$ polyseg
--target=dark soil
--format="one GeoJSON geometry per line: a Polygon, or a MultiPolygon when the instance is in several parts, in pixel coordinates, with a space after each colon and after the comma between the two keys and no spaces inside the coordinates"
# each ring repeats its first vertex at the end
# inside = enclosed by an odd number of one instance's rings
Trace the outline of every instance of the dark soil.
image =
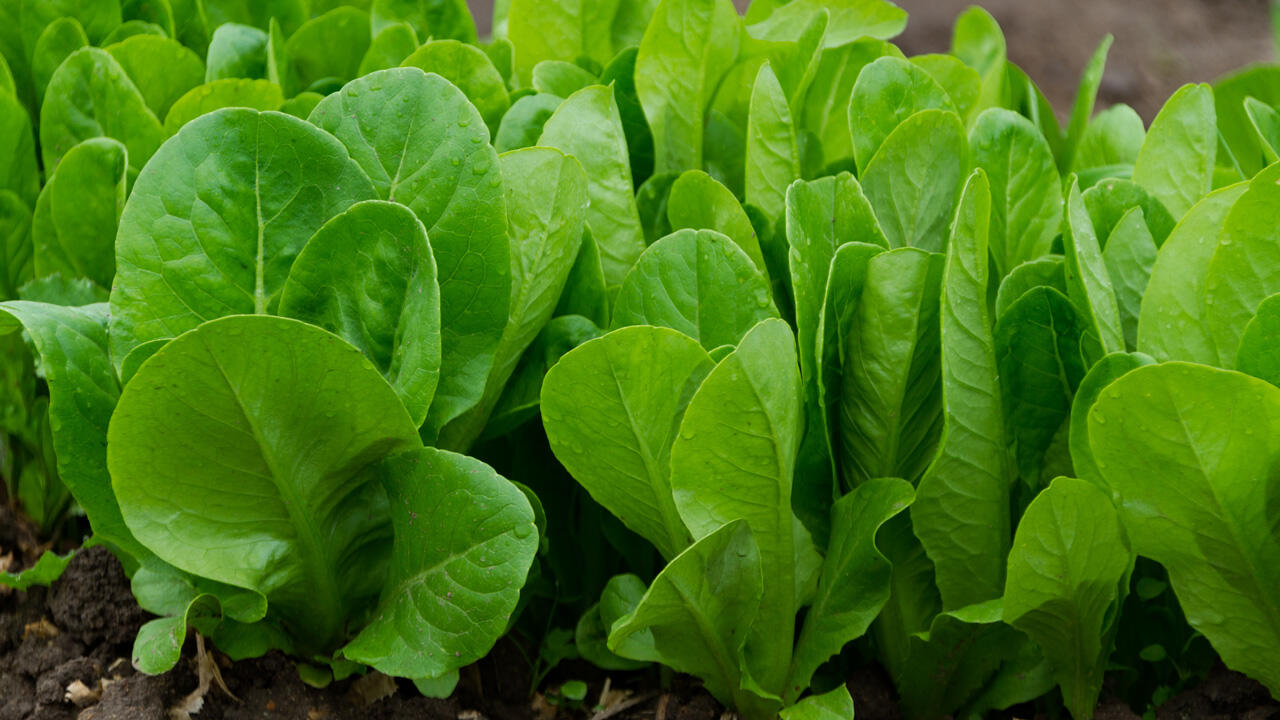
{"type": "MultiPolygon", "coordinates": [[[[136,673],[127,660],[135,633],[148,617],[134,602],[119,562],[102,547],[79,551],[63,577],[50,588],[0,593],[0,720],[172,720],[171,711],[199,685],[195,643],[189,640],[184,659],[174,671],[155,678],[136,673]]],[[[609,676],[582,662],[569,662],[552,673],[545,686],[552,698],[560,684],[573,678],[587,681],[591,689],[582,707],[557,707],[543,694],[528,695],[530,668],[515,640],[505,638],[484,661],[465,669],[457,693],[449,700],[422,699],[411,685],[376,676],[336,683],[320,691],[302,683],[291,660],[277,653],[259,659],[233,663],[214,653],[223,680],[235,699],[213,686],[205,696],[196,720],[556,720],[584,720],[601,714],[601,709],[616,708],[620,711],[607,716],[621,720],[719,720],[725,711],[691,679],[678,676],[666,692],[658,688],[656,674],[625,673],[609,676]]],[[[1205,683],[1172,699],[1157,711],[1157,720],[1280,720],[1280,708],[1256,682],[1219,668],[1205,683]]],[[[861,720],[902,720],[895,692],[885,672],[874,666],[854,673],[848,684],[861,720]]],[[[1134,720],[1138,717],[1120,702],[1103,701],[1096,716],[1101,720],[1134,720]]]]}
{"type": "MultiPolygon", "coordinates": [[[[127,660],[136,631],[149,617],[134,603],[127,580],[117,560],[102,547],[80,551],[54,587],[21,592],[0,591],[0,720],[171,720],[171,711],[199,685],[195,643],[189,639],[184,659],[173,672],[154,678],[136,673],[127,660]],[[74,688],[83,693],[73,703],[74,688]]],[[[584,708],[555,708],[543,694],[528,695],[530,668],[513,640],[503,640],[486,660],[464,670],[458,692],[449,700],[422,699],[411,685],[376,676],[340,682],[320,691],[302,683],[291,660],[275,652],[261,659],[232,663],[214,653],[230,696],[213,686],[205,696],[196,720],[545,720],[593,717],[608,679],[611,693],[602,700],[611,707],[638,700],[610,717],[620,720],[649,720],[660,715],[666,720],[716,720],[724,710],[694,682],[679,677],[668,693],[656,689],[656,675],[630,672],[611,679],[586,664],[572,663],[552,673],[546,687],[554,689],[568,679],[589,679],[591,690],[584,708]]],[[[0,556],[9,553],[18,523],[8,515],[0,525],[0,556]]],[[[34,555],[22,553],[28,563],[34,555]]]]}

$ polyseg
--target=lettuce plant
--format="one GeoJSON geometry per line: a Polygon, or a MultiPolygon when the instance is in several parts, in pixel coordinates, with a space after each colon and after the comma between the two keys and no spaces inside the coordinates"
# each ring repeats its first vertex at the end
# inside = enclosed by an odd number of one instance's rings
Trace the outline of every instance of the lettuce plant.
{"type": "MultiPolygon", "coordinates": [[[[659,664],[700,677],[713,695],[749,719],[849,717],[852,698],[835,680],[861,656],[885,666],[910,718],[971,717],[1032,700],[1090,718],[1109,669],[1139,710],[1194,678],[1202,637],[1223,661],[1279,692],[1276,585],[1280,578],[1271,423],[1279,311],[1276,68],[1264,65],[1175,93],[1149,125],[1125,105],[1094,112],[1112,40],[1104,38],[1085,68],[1065,126],[1031,79],[1008,59],[1001,28],[979,8],[957,17],[950,52],[908,58],[892,42],[908,17],[886,0],[755,0],[741,16],[729,0],[495,3],[494,35],[482,43],[463,2],[279,0],[263,3],[0,0],[0,468],[8,493],[51,532],[82,510],[95,536],[123,560],[140,605],[160,616],[139,633],[134,662],[148,673],[172,667],[192,627],[236,659],[284,649],[315,684],[373,667],[441,695],[513,625],[529,632],[545,665],[575,653],[614,672],[659,664]]],[[[7,586],[51,581],[66,561],[51,555],[7,586]]]]}

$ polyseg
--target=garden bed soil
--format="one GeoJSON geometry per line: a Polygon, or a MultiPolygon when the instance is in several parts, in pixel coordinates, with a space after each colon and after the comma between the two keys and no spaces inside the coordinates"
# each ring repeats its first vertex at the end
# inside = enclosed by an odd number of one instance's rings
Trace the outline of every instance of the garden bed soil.
{"type": "MultiPolygon", "coordinates": [[[[175,720],[173,712],[199,685],[196,642],[188,641],[183,661],[169,674],[152,678],[135,672],[128,661],[133,636],[148,617],[134,602],[120,564],[103,547],[79,551],[63,577],[50,588],[34,588],[27,592],[0,592],[0,720],[175,720]]],[[[260,659],[232,663],[215,653],[211,655],[231,696],[211,685],[194,720],[552,720],[556,718],[636,720],[721,720],[727,713],[689,678],[677,677],[669,690],[658,689],[655,674],[627,673],[609,676],[583,663],[570,663],[554,672],[545,687],[554,688],[569,678],[589,681],[587,708],[557,709],[542,694],[528,695],[530,667],[514,641],[505,638],[485,660],[464,670],[458,692],[449,700],[422,699],[410,685],[379,676],[336,683],[322,690],[303,684],[290,660],[276,652],[260,659]]],[[[1280,707],[1258,683],[1220,668],[1201,685],[1170,700],[1156,713],[1157,720],[1280,720],[1280,707]]],[[[893,688],[884,672],[874,668],[857,672],[849,682],[860,720],[901,720],[893,688]]],[[[1139,717],[1122,704],[1104,700],[1096,717],[1100,720],[1135,720],[1139,717]]],[[[1033,709],[1019,709],[1006,716],[1039,720],[1033,709]]]]}

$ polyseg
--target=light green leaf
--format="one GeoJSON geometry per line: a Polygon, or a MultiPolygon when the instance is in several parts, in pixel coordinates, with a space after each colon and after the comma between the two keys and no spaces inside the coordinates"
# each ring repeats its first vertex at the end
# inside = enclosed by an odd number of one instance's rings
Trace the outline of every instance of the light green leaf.
{"type": "Polygon", "coordinates": [[[32,218],[32,237],[34,249],[34,271],[37,278],[60,274],[67,278],[87,278],[103,289],[110,288],[115,272],[115,246],[117,225],[126,200],[128,162],[125,146],[106,137],[87,140],[71,149],[64,157],[56,172],[42,191],[32,218]]]}
{"type": "Polygon", "coordinates": [[[800,178],[799,151],[796,142],[796,131],[786,97],[769,64],[761,66],[751,97],[751,106],[747,128],[746,165],[746,201],[758,207],[774,222],[783,217],[788,185],[800,178]]]}
{"type": "Polygon", "coordinates": [[[1227,215],[1217,247],[1212,256],[1204,282],[1204,299],[1207,323],[1214,343],[1218,349],[1222,367],[1231,367],[1245,327],[1263,300],[1280,291],[1280,245],[1275,232],[1280,205],[1280,166],[1272,166],[1257,175],[1227,215]]]}
{"type": "Polygon", "coordinates": [[[1134,208],[1141,208],[1153,239],[1157,247],[1161,247],[1176,225],[1176,220],[1162,204],[1138,185],[1128,180],[1107,178],[1082,193],[1084,201],[1100,244],[1104,244],[1125,214],[1134,208]]]}
{"type": "Polygon", "coordinates": [[[34,586],[48,587],[60,577],[70,562],[75,553],[69,552],[65,555],[59,555],[48,549],[39,557],[34,565],[20,572],[15,573],[7,572],[0,572],[0,586],[17,590],[24,591],[34,586]]]}
{"type": "Polygon", "coordinates": [[[441,447],[467,448],[479,437],[525,351],[552,317],[581,247],[587,202],[588,178],[578,161],[551,148],[531,148],[499,156],[503,174],[513,181],[506,184],[506,203],[512,255],[512,295],[510,315],[495,354],[494,366],[489,375],[480,403],[445,428],[441,436],[441,447]]]}
{"type": "Polygon", "coordinates": [[[566,315],[553,318],[538,336],[522,358],[501,396],[486,428],[482,438],[497,437],[513,430],[536,415],[539,407],[543,381],[549,369],[557,363],[565,353],[588,341],[600,337],[601,331],[593,321],[577,315],[566,315]]]}
{"type": "Polygon", "coordinates": [[[1062,255],[1051,254],[1036,260],[1023,263],[1014,268],[1000,284],[996,300],[996,319],[1002,317],[1016,301],[1029,291],[1041,286],[1051,287],[1066,295],[1067,291],[1064,267],[1065,260],[1062,255]]]}
{"type": "Polygon", "coordinates": [[[162,37],[171,37],[168,31],[159,24],[137,20],[128,20],[115,28],[101,43],[104,48],[138,35],[150,35],[162,37]]]}
{"type": "MultiPolygon", "coordinates": [[[[602,591],[600,602],[593,606],[583,615],[575,629],[575,645],[586,660],[603,669],[610,670],[635,670],[643,668],[646,663],[620,657],[609,650],[607,643],[610,629],[617,620],[635,611],[647,589],[641,579],[634,574],[613,576],[602,591]]],[[[652,653],[652,639],[645,640],[641,632],[629,639],[629,645],[640,643],[647,645],[646,653],[652,653]]]]}
{"type": "Polygon", "coordinates": [[[435,40],[425,44],[403,60],[401,67],[416,67],[426,72],[438,74],[458,88],[477,109],[492,135],[496,133],[503,116],[510,107],[510,98],[502,77],[487,55],[477,47],[454,40],[435,40]]]}
{"type": "Polygon", "coordinates": [[[890,519],[905,510],[912,502],[914,494],[909,484],[898,479],[877,479],[865,483],[832,505],[832,533],[817,594],[807,615],[796,644],[785,699],[792,700],[809,685],[813,674],[821,664],[840,653],[844,646],[865,633],[888,599],[892,566],[876,545],[877,532],[890,519]]]}
{"type": "Polygon", "coordinates": [[[387,491],[396,538],[386,585],[372,620],[342,652],[347,658],[369,665],[389,675],[414,678],[435,677],[470,664],[485,656],[506,629],[539,543],[533,511],[521,490],[479,460],[432,448],[425,448],[385,460],[377,471],[387,491]]]}
{"type": "Polygon", "coordinates": [[[10,0],[7,4],[20,7],[19,11],[21,34],[27,57],[30,57],[38,39],[48,25],[63,17],[74,18],[84,29],[90,41],[96,45],[122,22],[121,3],[117,0],[10,0]]]}
{"type": "Polygon", "coordinates": [[[173,337],[209,319],[238,314],[274,312],[293,261],[312,235],[327,221],[356,202],[374,197],[373,187],[337,141],[309,124],[286,115],[235,108],[222,110],[189,123],[160,150],[136,183],[121,218],[117,246],[117,275],[112,294],[112,355],[117,366],[134,347],[151,340],[173,337]]]}
{"type": "Polygon", "coordinates": [[[611,28],[623,3],[618,0],[512,0],[508,14],[507,37],[515,48],[516,70],[523,84],[528,85],[535,67],[543,61],[554,60],[571,62],[580,57],[587,57],[601,64],[609,61],[617,48],[624,46],[614,46],[611,28]]]}
{"type": "Polygon", "coordinates": [[[599,250],[589,231],[584,231],[580,248],[554,313],[555,316],[578,315],[591,320],[594,325],[607,326],[610,313],[610,296],[605,284],[599,250]]]}
{"type": "Polygon", "coordinates": [[[628,527],[653,543],[665,558],[673,558],[686,548],[690,538],[671,493],[670,453],[681,420],[694,393],[714,365],[698,342],[666,328],[641,327],[619,329],[565,354],[547,374],[542,387],[542,416],[550,444],[558,459],[593,498],[621,520],[628,527]]]}
{"type": "Polygon", "coordinates": [[[824,324],[823,317],[830,291],[848,289],[852,284],[836,278],[833,262],[840,245],[851,242],[868,245],[887,246],[870,205],[857,182],[849,173],[842,173],[834,177],[795,183],[788,189],[785,230],[789,246],[789,275],[794,302],[800,365],[805,394],[807,432],[802,443],[797,468],[797,487],[793,489],[793,503],[800,517],[815,534],[824,538],[834,486],[833,452],[828,402],[822,395],[821,380],[824,374],[838,371],[840,364],[836,357],[842,338],[834,318],[824,324]]]}
{"type": "Polygon", "coordinates": [[[1277,350],[1280,346],[1280,294],[1269,296],[1260,306],[1254,318],[1246,325],[1236,357],[1236,366],[1238,370],[1267,381],[1274,385],[1280,386],[1280,356],[1277,356],[1277,350]]]}
{"type": "Polygon", "coordinates": [[[891,248],[916,247],[931,252],[941,252],[945,246],[948,225],[951,221],[969,165],[968,144],[959,118],[953,113],[936,110],[927,110],[911,116],[890,134],[866,168],[862,183],[891,248]]]}
{"type": "Polygon", "coordinates": [[[955,56],[944,54],[928,54],[915,56],[909,59],[913,64],[927,72],[946,92],[958,114],[967,121],[971,118],[979,100],[982,89],[982,78],[977,72],[955,56]]]}
{"type": "Polygon", "coordinates": [[[704,172],[697,170],[691,170],[680,175],[671,186],[666,203],[666,215],[672,229],[713,229],[729,237],[750,258],[761,275],[768,279],[770,275],[761,242],[757,235],[750,218],[729,189],[704,172]]]}
{"type": "Polygon", "coordinates": [[[1079,479],[1089,481],[1111,495],[1111,489],[1106,486],[1098,469],[1089,444],[1088,427],[1088,413],[1104,390],[1116,380],[1134,369],[1154,363],[1151,357],[1138,353],[1115,353],[1104,357],[1094,364],[1077,388],[1071,407],[1069,430],[1069,449],[1074,472],[1079,479]]]}
{"type": "Polygon", "coordinates": [[[425,42],[429,39],[451,39],[466,43],[475,44],[477,40],[476,28],[465,0],[372,0],[372,23],[374,35],[381,32],[386,26],[395,23],[407,23],[416,29],[420,42],[425,42]]]}
{"type": "Polygon", "coordinates": [[[308,18],[310,14],[305,0],[199,0],[198,6],[202,11],[207,27],[211,30],[229,22],[244,24],[267,29],[271,19],[276,19],[286,34],[295,34],[308,18]]]}
{"type": "Polygon", "coordinates": [[[284,47],[288,62],[291,80],[296,88],[306,88],[323,79],[336,78],[341,84],[358,76],[361,62],[369,48],[372,38],[369,13],[352,7],[338,7],[305,23],[289,37],[284,47]]]}
{"type": "Polygon", "coordinates": [[[738,55],[741,20],[730,0],[662,0],[656,8],[641,42],[636,67],[636,89],[655,139],[655,173],[674,173],[703,168],[705,116],[721,78],[726,74],[738,55]]]}
{"type": "Polygon", "coordinates": [[[511,266],[502,172],[480,115],[460,91],[438,76],[426,74],[416,68],[397,68],[361,77],[319,104],[310,121],[334,134],[373,182],[379,197],[411,207],[426,227],[437,265],[441,294],[443,352],[440,384],[426,425],[435,432],[480,400],[507,320],[511,291],[511,266]]]}
{"type": "Polygon", "coordinates": [[[946,91],[923,69],[905,60],[894,57],[881,57],[865,67],[858,77],[849,106],[849,127],[852,134],[854,155],[859,170],[865,173],[872,159],[889,136],[910,117],[918,112],[931,109],[954,111],[954,106],[946,91]]]}
{"type": "Polygon", "coordinates": [[[192,601],[185,611],[179,615],[154,619],[144,624],[138,631],[131,653],[133,666],[139,671],[148,675],[160,675],[174,668],[181,658],[181,654],[188,632],[189,623],[201,619],[216,618],[219,611],[216,599],[210,595],[201,595],[192,601]]]}
{"type": "Polygon", "coordinates": [[[1037,482],[1045,454],[1069,416],[1073,396],[1092,362],[1086,363],[1085,354],[1092,354],[1097,342],[1086,338],[1088,324],[1073,304],[1059,290],[1042,285],[1024,294],[997,321],[995,335],[1007,430],[1015,450],[1019,472],[1027,482],[1037,482]]]}
{"type": "Polygon", "coordinates": [[[1090,443],[1103,478],[1121,498],[1121,515],[1136,552],[1163,564],[1189,624],[1208,639],[1228,667],[1254,677],[1275,693],[1280,692],[1280,606],[1273,589],[1280,585],[1280,539],[1275,532],[1275,499],[1280,489],[1274,469],[1280,450],[1280,388],[1241,374],[1180,362],[1135,369],[1106,390],[1089,414],[1090,443]]]}
{"type": "Polygon", "coordinates": [[[733,520],[745,519],[759,549],[761,566],[766,578],[757,625],[749,632],[746,667],[758,685],[774,695],[782,694],[787,679],[797,601],[797,558],[799,554],[791,496],[795,462],[803,430],[803,399],[794,336],[784,320],[765,320],[743,338],[737,349],[714,368],[690,401],[671,451],[671,485],[680,516],[698,540],[733,520]]]}
{"type": "Polygon", "coordinates": [[[848,166],[840,169],[854,170],[854,155],[848,115],[839,111],[846,108],[861,70],[876,59],[887,55],[902,58],[902,53],[896,46],[883,41],[866,38],[847,45],[823,51],[803,103],[800,126],[819,140],[826,164],[843,163],[848,166]]]}
{"type": "Polygon", "coordinates": [[[50,82],[40,116],[40,144],[46,173],[54,172],[62,157],[73,147],[86,139],[105,136],[117,140],[127,148],[131,171],[138,171],[145,165],[166,137],[160,123],[122,67],[108,52],[94,48],[84,48],[74,53],[58,68],[50,82]]]}
{"type": "Polygon", "coordinates": [[[267,77],[268,34],[259,28],[232,23],[227,23],[217,28],[213,33],[206,58],[207,64],[204,79],[206,83],[225,78],[263,78],[267,77]]]}
{"type": "Polygon", "coordinates": [[[1102,254],[1115,294],[1127,349],[1134,349],[1137,345],[1138,324],[1142,301],[1157,257],[1157,249],[1145,220],[1145,215],[1141,208],[1134,208],[1127,213],[1111,232],[1102,254]]]}
{"type": "Polygon", "coordinates": [[[854,703],[846,685],[842,684],[835,689],[822,695],[810,695],[795,705],[781,710],[779,716],[783,720],[851,720],[854,716],[854,703]]]}
{"type": "Polygon", "coordinates": [[[503,117],[493,141],[496,150],[501,153],[533,146],[537,144],[547,122],[563,102],[562,98],[542,93],[519,98],[503,117]]]}
{"type": "Polygon", "coordinates": [[[1074,165],[1075,153],[1092,117],[1105,68],[1108,54],[1115,39],[1110,35],[1106,35],[1096,50],[1083,71],[1072,109],[1062,148],[1058,158],[1059,167],[1064,173],[1074,165]]]}
{"type": "Polygon", "coordinates": [[[411,210],[401,205],[380,201],[361,202],[326,222],[304,246],[289,272],[280,295],[279,314],[314,324],[342,337],[364,353],[394,389],[416,424],[424,422],[439,380],[441,351],[440,330],[440,302],[435,263],[424,227],[411,210]]]}
{"type": "Polygon", "coordinates": [[[0,192],[11,192],[19,202],[29,206],[35,203],[40,187],[40,176],[37,164],[35,142],[31,123],[27,112],[13,95],[0,93],[0,192]]]}
{"type": "Polygon", "coordinates": [[[168,38],[154,35],[137,35],[106,48],[128,75],[156,117],[164,117],[175,102],[191,89],[201,84],[206,72],[204,64],[198,56],[177,42],[168,38]]]}
{"type": "Polygon", "coordinates": [[[1246,98],[1251,97],[1273,107],[1280,103],[1280,92],[1276,83],[1280,76],[1280,68],[1273,65],[1254,65],[1220,79],[1214,86],[1214,92],[1219,132],[1228,152],[1223,164],[1237,166],[1244,176],[1232,179],[1250,179],[1269,164],[1257,134],[1254,130],[1245,105],[1246,98]]]}
{"type": "Polygon", "coordinates": [[[395,23],[385,27],[376,35],[361,61],[358,72],[360,77],[376,71],[398,67],[419,48],[414,28],[405,23],[395,23]]]}
{"type": "Polygon", "coordinates": [[[33,275],[33,249],[30,232],[31,226],[31,212],[23,201],[15,194],[7,190],[0,190],[0,269],[0,298],[7,300],[16,298],[20,287],[30,281],[33,275]]]}
{"type": "Polygon", "coordinates": [[[303,654],[331,652],[341,640],[349,618],[365,609],[381,589],[382,568],[389,548],[388,504],[370,466],[386,455],[419,445],[416,427],[392,390],[358,350],[319,328],[283,318],[240,316],[214,320],[172,341],[146,362],[123,392],[108,433],[108,458],[114,489],[130,528],[167,563],[198,576],[260,592],[267,597],[272,616],[291,626],[309,628],[298,640],[303,654]],[[185,488],[180,498],[165,490],[177,484],[185,488]]]}
{"type": "Polygon", "coordinates": [[[736,345],[758,322],[779,316],[771,298],[769,286],[748,257],[726,236],[711,230],[680,230],[650,246],[641,256],[620,289],[613,315],[613,328],[634,325],[649,325],[672,328],[696,340],[708,351],[726,345],[736,345]]]}
{"type": "Polygon", "coordinates": [[[18,301],[0,303],[0,333],[7,334],[20,328],[25,331],[40,358],[50,395],[49,411],[59,475],[90,520],[96,536],[127,556],[138,559],[151,555],[126,527],[113,492],[107,466],[106,440],[108,424],[116,407],[120,391],[108,354],[106,305],[98,305],[76,308],[18,301]]]}
{"type": "Polygon", "coordinates": [[[590,85],[601,84],[597,76],[576,64],[571,62],[555,60],[545,60],[536,65],[532,74],[532,86],[535,91],[562,97],[568,97],[574,93],[590,85]]]}
{"type": "Polygon", "coordinates": [[[164,129],[167,134],[173,135],[198,117],[226,108],[249,108],[261,111],[283,110],[284,99],[279,86],[273,82],[261,79],[225,78],[192,89],[174,103],[165,117],[164,129]]]}
{"type": "Polygon", "coordinates": [[[1280,113],[1275,108],[1252,97],[1247,97],[1244,103],[1246,113],[1256,133],[1256,138],[1267,163],[1272,164],[1280,160],[1280,113]]]}
{"type": "Polygon", "coordinates": [[[764,586],[761,559],[747,522],[735,521],[720,527],[680,554],[657,576],[635,610],[615,623],[609,636],[609,648],[617,654],[637,660],[659,662],[679,672],[693,674],[702,679],[710,693],[724,703],[742,708],[752,699],[742,687],[743,673],[740,664],[747,629],[756,621],[764,586]],[[640,633],[653,644],[630,642],[640,633]]]}
{"type": "Polygon", "coordinates": [[[1004,560],[1010,544],[1010,466],[999,370],[987,297],[989,280],[988,245],[991,195],[984,171],[978,170],[969,178],[952,230],[942,282],[940,324],[943,427],[938,453],[920,480],[918,497],[910,515],[918,537],[935,566],[936,580],[945,609],[951,610],[999,597],[1004,586],[1004,560]]]}
{"type": "Polygon", "coordinates": [[[1061,226],[1063,211],[1061,184],[1050,146],[1030,120],[1004,109],[990,109],[979,116],[970,133],[969,139],[973,152],[974,165],[986,171],[991,185],[992,205],[990,246],[993,259],[1001,277],[1008,275],[1016,266],[1048,255],[1061,226]]]}
{"type": "Polygon", "coordinates": [[[906,26],[907,12],[893,3],[882,0],[794,0],[780,6],[766,17],[748,27],[754,36],[772,39],[793,39],[807,27],[816,13],[826,10],[831,16],[824,44],[828,48],[843,46],[865,37],[887,40],[899,35],[906,26]]]}
{"type": "Polygon", "coordinates": [[[279,105],[278,111],[306,121],[319,103],[324,99],[323,95],[313,92],[303,92],[279,105]]]}
{"type": "Polygon", "coordinates": [[[1153,122],[1134,166],[1134,182],[1146,189],[1176,217],[1181,217],[1213,188],[1213,178],[1219,140],[1213,91],[1208,84],[1184,86],[1170,98],[1153,122]]]}
{"type": "Polygon", "coordinates": [[[1130,106],[1120,104],[1102,111],[1090,122],[1077,147],[1072,168],[1081,178],[1082,185],[1087,188],[1106,178],[1127,178],[1132,176],[1133,168],[1145,140],[1146,130],[1143,120],[1130,106]]]}
{"type": "Polygon", "coordinates": [[[636,206],[627,145],[618,106],[611,88],[597,85],[583,89],[565,100],[546,123],[538,144],[556,148],[578,159],[587,172],[589,199],[586,222],[600,252],[606,285],[611,289],[619,286],[644,249],[645,243],[636,206]]]}
{"type": "Polygon", "coordinates": [[[1125,348],[1124,334],[1116,295],[1104,261],[1094,225],[1087,212],[1080,191],[1078,181],[1072,178],[1066,202],[1066,217],[1063,233],[1065,256],[1065,268],[1068,296],[1088,322],[1088,332],[1098,339],[1104,352],[1122,352],[1125,348]]]}
{"type": "MultiPolygon", "coordinates": [[[[951,39],[951,53],[980,74],[981,88],[975,111],[979,113],[993,107],[1002,107],[1013,89],[1007,59],[1007,44],[1002,30],[993,16],[981,7],[974,6],[967,9],[956,18],[951,39]]],[[[1053,124],[1056,130],[1056,118],[1053,124]]]]}
{"type": "Polygon", "coordinates": [[[1086,720],[1092,716],[1102,688],[1103,677],[1135,560],[1118,515],[1108,495],[1085,481],[1059,477],[1029,505],[1020,522],[1008,560],[1008,588],[1004,597],[1004,620],[1027,634],[1040,645],[1052,667],[1067,707],[1074,717],[1086,720]]]}
{"type": "Polygon", "coordinates": [[[843,377],[840,400],[840,466],[847,486],[855,487],[872,478],[900,477],[916,483],[934,458],[943,426],[939,323],[941,285],[944,272],[944,257],[909,248],[879,254],[868,261],[860,297],[852,298],[847,333],[842,339],[843,377]]]}
{"type": "Polygon", "coordinates": [[[38,99],[43,102],[49,82],[60,65],[74,52],[90,45],[89,41],[80,23],[72,16],[58,18],[47,26],[41,34],[31,55],[31,71],[38,99]]]}

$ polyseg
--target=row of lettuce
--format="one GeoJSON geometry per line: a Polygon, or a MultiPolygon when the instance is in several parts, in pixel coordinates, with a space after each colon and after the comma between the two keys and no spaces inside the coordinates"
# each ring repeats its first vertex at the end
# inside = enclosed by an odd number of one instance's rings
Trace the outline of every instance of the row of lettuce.
{"type": "MultiPolygon", "coordinates": [[[[755,0],[742,18],[728,0],[499,1],[493,41],[481,44],[463,1],[0,0],[0,469],[11,497],[51,533],[80,511],[125,565],[140,605],[159,616],[139,633],[133,662],[148,673],[172,668],[192,627],[234,659],[284,649],[316,685],[374,668],[442,696],[512,628],[536,645],[534,683],[560,659],[578,655],[612,671],[659,664],[694,675],[745,719],[851,717],[843,675],[870,658],[887,668],[909,717],[974,716],[1038,699],[1089,719],[1104,682],[1140,708],[1199,678],[1218,659],[1280,693],[1280,247],[1280,68],[1265,66],[1176,92],[1149,128],[1128,106],[1093,112],[1110,41],[1089,62],[1065,129],[1035,84],[1007,58],[999,26],[978,8],[957,18],[951,53],[907,58],[892,43],[907,14],[884,0],[755,0]]],[[[48,581],[66,561],[50,555],[9,585],[48,581]]]]}

